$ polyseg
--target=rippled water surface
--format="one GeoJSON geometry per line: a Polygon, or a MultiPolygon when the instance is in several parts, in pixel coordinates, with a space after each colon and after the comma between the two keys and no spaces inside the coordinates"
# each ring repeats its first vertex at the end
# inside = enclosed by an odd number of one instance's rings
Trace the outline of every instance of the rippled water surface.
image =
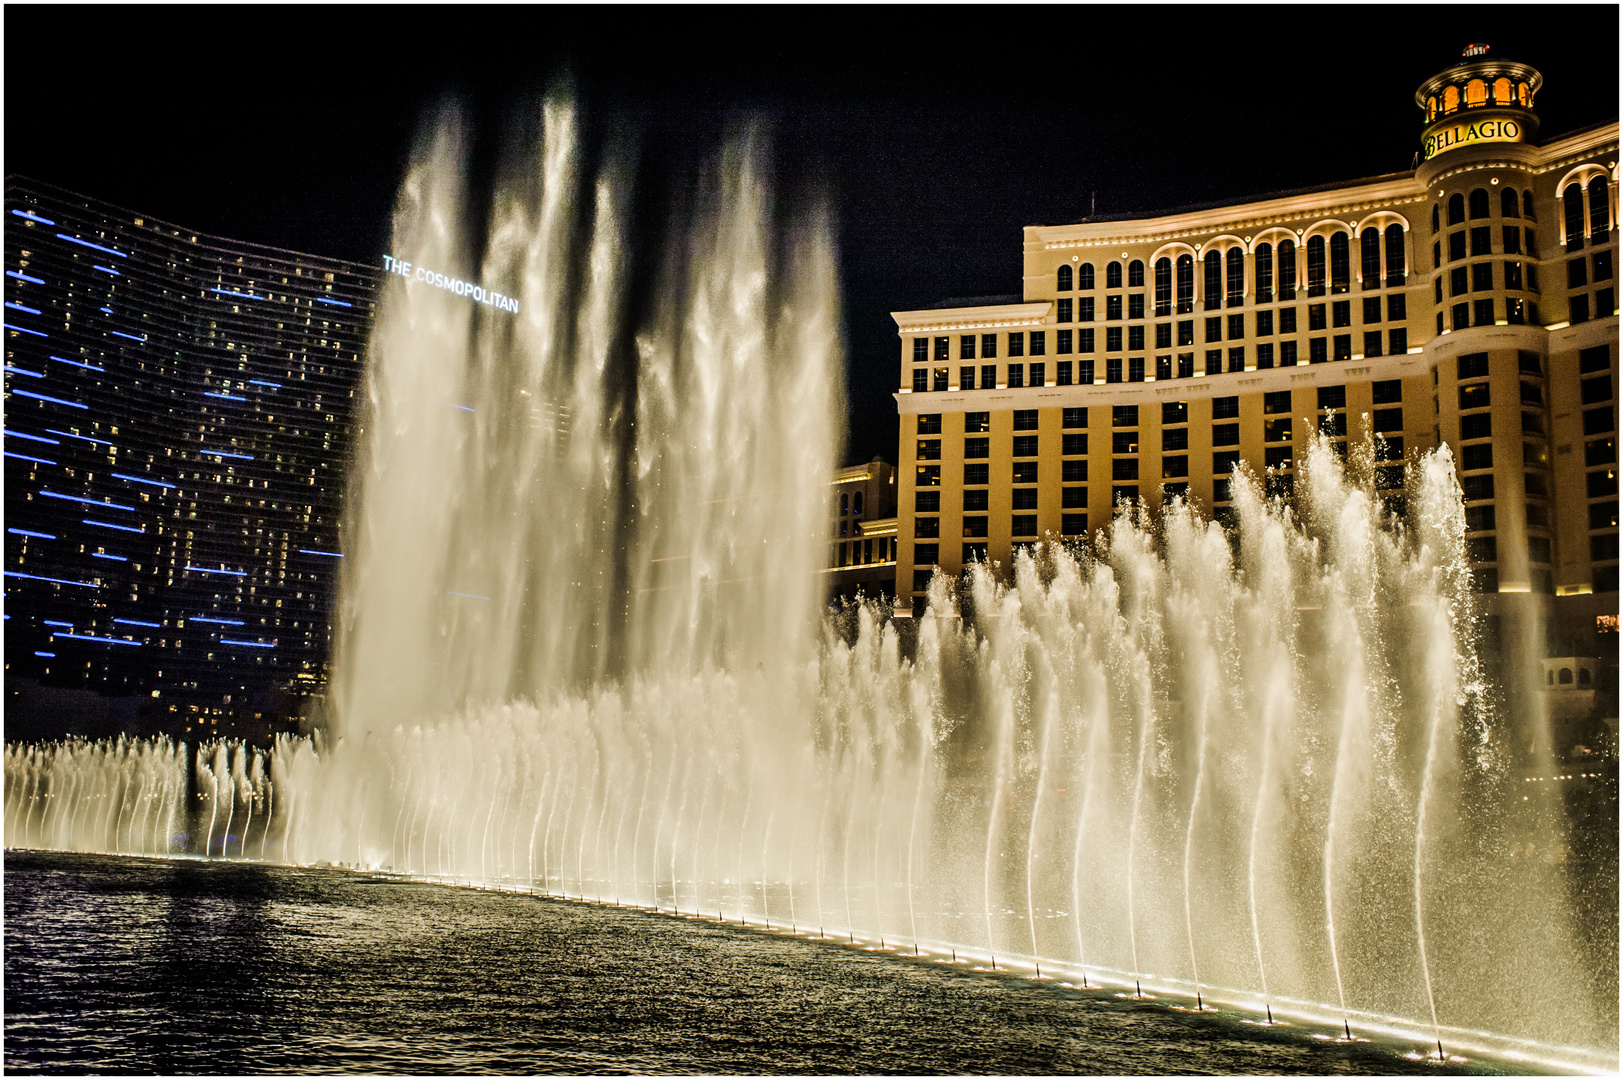
{"type": "Polygon", "coordinates": [[[1416,1047],[1325,1043],[1304,1027],[1262,1029],[1235,1015],[1191,1013],[1084,991],[692,919],[499,893],[379,880],[337,870],[15,852],[5,855],[5,1068],[14,1072],[204,1073],[612,1073],[1382,1073],[1494,1071],[1492,1062],[1442,1067],[1405,1058],[1416,1047]]]}

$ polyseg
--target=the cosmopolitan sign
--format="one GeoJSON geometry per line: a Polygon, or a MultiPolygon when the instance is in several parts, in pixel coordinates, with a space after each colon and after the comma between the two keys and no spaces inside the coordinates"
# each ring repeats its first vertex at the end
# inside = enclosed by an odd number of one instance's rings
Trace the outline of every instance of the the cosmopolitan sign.
{"type": "Polygon", "coordinates": [[[386,272],[421,282],[471,299],[475,302],[514,314],[519,313],[519,301],[479,285],[456,278],[387,255],[383,257],[386,272]]]}
{"type": "Polygon", "coordinates": [[[1450,126],[1437,129],[1426,135],[1424,142],[1424,158],[1428,160],[1439,153],[1477,143],[1522,142],[1523,130],[1519,122],[1508,119],[1485,119],[1475,123],[1456,123],[1450,126]]]}

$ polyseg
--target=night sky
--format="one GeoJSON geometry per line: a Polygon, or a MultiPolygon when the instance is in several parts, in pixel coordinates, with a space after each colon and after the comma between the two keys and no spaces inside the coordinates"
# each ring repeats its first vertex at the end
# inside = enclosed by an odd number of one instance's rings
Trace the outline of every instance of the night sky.
{"type": "Polygon", "coordinates": [[[780,157],[780,187],[825,190],[838,217],[851,409],[846,460],[895,459],[897,339],[889,313],[956,297],[1019,292],[1021,226],[1158,210],[1409,169],[1422,123],[1412,91],[1475,40],[1543,72],[1540,139],[1618,116],[1618,8],[1476,7],[1182,9],[1161,7],[640,9],[216,7],[113,9],[5,7],[5,169],[208,233],[375,264],[386,249],[391,202],[418,123],[433,105],[454,94],[489,131],[562,75],[572,79],[588,112],[637,132],[643,155],[681,163],[715,147],[732,118],[766,116],[780,157]]]}

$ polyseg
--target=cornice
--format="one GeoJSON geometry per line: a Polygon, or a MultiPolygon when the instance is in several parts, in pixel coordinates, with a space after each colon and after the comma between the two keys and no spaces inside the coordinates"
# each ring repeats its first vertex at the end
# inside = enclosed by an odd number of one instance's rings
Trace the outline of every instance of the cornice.
{"type": "Polygon", "coordinates": [[[936,331],[975,329],[1043,324],[1052,307],[1052,301],[964,308],[891,312],[900,332],[925,330],[936,331]]]}

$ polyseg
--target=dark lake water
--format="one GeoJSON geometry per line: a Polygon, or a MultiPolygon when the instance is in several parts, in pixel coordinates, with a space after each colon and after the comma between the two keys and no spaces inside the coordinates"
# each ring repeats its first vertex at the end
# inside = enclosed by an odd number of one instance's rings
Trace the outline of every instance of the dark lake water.
{"type": "Polygon", "coordinates": [[[338,870],[13,852],[5,855],[5,1070],[23,1073],[760,1073],[887,1074],[1441,1073],[1498,1071],[1493,1062],[1425,1065],[1402,1056],[1417,1047],[1324,1043],[1303,1027],[1260,1028],[1233,1014],[1181,1012],[1162,1005],[698,920],[516,895],[374,879],[338,870]]]}

